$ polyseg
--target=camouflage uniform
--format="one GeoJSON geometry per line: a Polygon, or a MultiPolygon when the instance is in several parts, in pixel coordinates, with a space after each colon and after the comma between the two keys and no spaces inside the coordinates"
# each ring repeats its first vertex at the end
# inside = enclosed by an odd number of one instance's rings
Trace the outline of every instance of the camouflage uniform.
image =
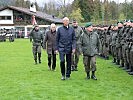
{"type": "Polygon", "coordinates": [[[123,28],[121,27],[119,27],[118,30],[116,42],[116,57],[117,61],[116,64],[119,65],[120,65],[120,61],[122,57],[122,52],[121,39],[122,35],[121,37],[123,28]]]}
{"type": "Polygon", "coordinates": [[[74,30],[75,30],[76,44],[76,50],[74,54],[72,56],[72,71],[75,71],[73,70],[77,71],[77,67],[79,66],[77,66],[79,61],[80,51],[80,47],[81,49],[80,44],[80,37],[83,32],[82,28],[80,26],[74,27],[73,25],[74,30]]]}
{"type": "Polygon", "coordinates": [[[117,62],[116,61],[116,42],[117,34],[117,30],[113,30],[115,31],[112,31],[111,41],[110,46],[111,44],[111,53],[113,57],[113,63],[117,62]]]}
{"type": "Polygon", "coordinates": [[[132,27],[129,31],[130,36],[129,41],[129,67],[130,71],[129,74],[132,75],[133,75],[133,29],[132,27]]]}
{"type": "MultiPolygon", "coordinates": [[[[35,30],[35,28],[31,31],[30,36],[30,40],[31,42],[33,38],[33,40],[32,44],[33,44],[32,50],[35,62],[36,65],[37,63],[37,53],[38,55],[38,59],[40,64],[41,62],[41,47],[43,39],[43,34],[39,31],[41,30],[35,30]]],[[[34,26],[37,27],[39,26],[34,26]]]]}
{"type": "Polygon", "coordinates": [[[81,44],[83,55],[83,61],[86,73],[87,73],[87,78],[89,78],[89,74],[91,70],[92,71],[92,75],[93,77],[95,70],[96,72],[96,56],[98,53],[100,49],[100,42],[99,35],[95,32],[91,31],[93,32],[90,32],[86,30],[84,30],[84,34],[82,35],[81,36],[81,44]]]}

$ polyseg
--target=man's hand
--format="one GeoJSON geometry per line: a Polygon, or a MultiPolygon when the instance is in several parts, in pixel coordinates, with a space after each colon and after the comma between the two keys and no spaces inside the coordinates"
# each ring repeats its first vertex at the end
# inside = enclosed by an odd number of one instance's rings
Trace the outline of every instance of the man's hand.
{"type": "Polygon", "coordinates": [[[101,53],[98,53],[99,56],[101,56],[101,53]]]}
{"type": "Polygon", "coordinates": [[[57,56],[59,52],[58,51],[57,49],[55,52],[55,53],[57,56]]]}
{"type": "Polygon", "coordinates": [[[72,51],[72,56],[74,54],[76,50],[74,48],[72,51]]]}

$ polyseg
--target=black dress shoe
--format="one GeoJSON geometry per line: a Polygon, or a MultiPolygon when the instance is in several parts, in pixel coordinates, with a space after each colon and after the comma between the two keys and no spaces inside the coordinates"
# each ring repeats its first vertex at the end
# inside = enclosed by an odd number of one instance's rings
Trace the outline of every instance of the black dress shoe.
{"type": "Polygon", "coordinates": [[[41,61],[39,61],[39,64],[41,64],[41,61]]]}
{"type": "Polygon", "coordinates": [[[69,80],[70,78],[71,77],[66,77],[66,80],[69,80]]]}
{"type": "Polygon", "coordinates": [[[92,75],[94,76],[91,76],[91,79],[96,80],[97,80],[96,76],[92,75]]]}

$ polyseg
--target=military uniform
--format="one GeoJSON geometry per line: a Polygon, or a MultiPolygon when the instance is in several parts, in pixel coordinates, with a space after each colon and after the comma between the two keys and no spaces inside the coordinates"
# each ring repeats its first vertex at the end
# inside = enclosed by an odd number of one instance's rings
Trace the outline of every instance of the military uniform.
{"type": "Polygon", "coordinates": [[[83,32],[82,28],[80,26],[74,27],[73,25],[74,30],[75,30],[76,44],[76,50],[74,54],[72,56],[72,71],[75,71],[73,70],[77,71],[78,63],[79,62],[80,50],[78,49],[82,48],[80,46],[80,37],[83,32]]]}
{"type": "MultiPolygon", "coordinates": [[[[96,79],[97,80],[95,76],[96,66],[96,56],[98,53],[100,49],[100,41],[99,37],[97,33],[92,31],[89,31],[86,29],[85,28],[84,33],[85,34],[81,35],[81,44],[83,55],[83,61],[86,73],[87,73],[87,79],[91,78],[90,77],[90,71],[92,71],[91,79],[92,77],[92,79],[96,79]]],[[[86,26],[86,28],[90,27],[91,25],[91,23],[87,23],[86,26]]]]}
{"type": "Polygon", "coordinates": [[[130,35],[129,44],[129,62],[130,66],[129,64],[130,71],[129,74],[132,75],[133,75],[133,29],[132,27],[129,31],[130,35]]]}
{"type": "Polygon", "coordinates": [[[33,38],[33,40],[32,44],[33,44],[32,50],[35,62],[36,65],[37,63],[37,53],[38,55],[38,60],[40,64],[41,62],[41,47],[43,39],[43,34],[39,31],[41,30],[35,30],[36,27],[39,27],[37,26],[35,26],[35,28],[31,31],[30,36],[30,40],[31,42],[33,38]]]}
{"type": "Polygon", "coordinates": [[[116,61],[116,42],[117,34],[117,30],[113,30],[112,32],[111,41],[110,46],[111,44],[111,53],[113,57],[113,63],[117,62],[116,61]]]}

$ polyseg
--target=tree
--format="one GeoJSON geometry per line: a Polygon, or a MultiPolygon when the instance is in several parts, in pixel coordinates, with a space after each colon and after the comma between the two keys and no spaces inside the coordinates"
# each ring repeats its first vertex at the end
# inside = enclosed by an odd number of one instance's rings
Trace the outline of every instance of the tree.
{"type": "Polygon", "coordinates": [[[79,7],[79,0],[74,0],[72,3],[72,8],[73,10],[77,10],[79,7]]]}
{"type": "Polygon", "coordinates": [[[116,20],[118,19],[118,13],[119,15],[118,8],[118,3],[117,5],[115,1],[111,1],[113,2],[110,2],[110,7],[111,19],[116,20]]]}
{"type": "Polygon", "coordinates": [[[89,6],[87,2],[90,2],[87,0],[79,0],[79,6],[82,12],[81,13],[84,19],[84,21],[90,21],[91,19],[91,12],[89,10],[89,6]]]}
{"type": "Polygon", "coordinates": [[[126,15],[125,17],[124,13],[120,13],[118,20],[122,20],[126,19],[126,15]]]}
{"type": "Polygon", "coordinates": [[[13,1],[15,2],[14,6],[26,8],[29,8],[30,6],[30,1],[28,0],[24,1],[26,0],[17,0],[13,1]]]}
{"type": "Polygon", "coordinates": [[[14,0],[0,0],[0,7],[8,6],[9,5],[13,5],[14,4],[14,0]]]}
{"type": "Polygon", "coordinates": [[[95,22],[100,20],[102,15],[101,8],[100,0],[95,0],[94,3],[94,11],[92,16],[91,17],[91,21],[95,22]]]}
{"type": "Polygon", "coordinates": [[[70,16],[70,19],[74,19],[78,21],[79,22],[84,21],[84,19],[81,14],[81,9],[79,8],[75,11],[74,9],[72,12],[70,16]]]}
{"type": "Polygon", "coordinates": [[[105,10],[104,15],[105,21],[109,21],[111,18],[110,8],[111,8],[109,3],[108,0],[104,0],[104,5],[105,9],[104,7],[105,10]]]}

